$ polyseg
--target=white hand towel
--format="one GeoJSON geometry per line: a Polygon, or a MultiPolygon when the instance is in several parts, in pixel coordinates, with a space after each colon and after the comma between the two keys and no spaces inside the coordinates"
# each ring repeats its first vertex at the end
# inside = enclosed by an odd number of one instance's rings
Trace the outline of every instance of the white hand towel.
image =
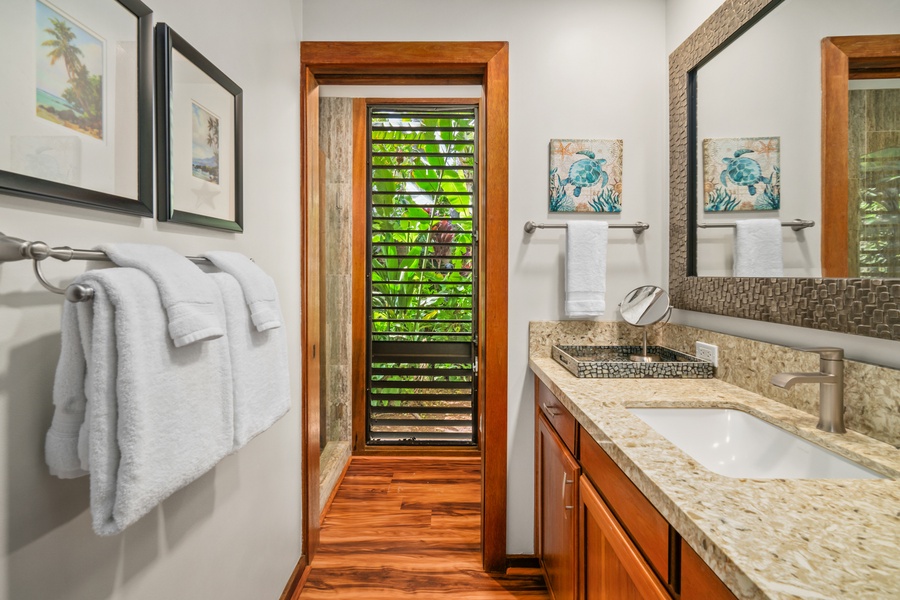
{"type": "Polygon", "coordinates": [[[782,229],[779,219],[753,219],[737,221],[736,225],[733,274],[737,277],[783,277],[782,237],[782,229]]]}
{"type": "Polygon", "coordinates": [[[224,323],[215,315],[215,305],[218,294],[217,288],[199,268],[188,259],[166,247],[153,245],[124,243],[98,245],[116,265],[137,268],[148,274],[156,284],[168,317],[168,330],[177,348],[195,342],[215,339],[224,335],[224,323]]]}
{"type": "Polygon", "coordinates": [[[45,457],[51,474],[60,478],[74,478],[89,474],[82,466],[78,450],[79,434],[85,419],[86,396],[84,387],[86,366],[84,353],[79,333],[77,308],[74,303],[64,302],[61,323],[61,351],[55,376],[53,392],[53,403],[55,407],[52,423],[45,440],[45,457]]]}
{"type": "Polygon", "coordinates": [[[243,296],[250,310],[252,322],[260,332],[279,327],[283,324],[277,300],[277,290],[273,279],[245,255],[236,252],[220,251],[212,251],[201,254],[221,270],[233,276],[239,283],[243,291],[243,296]]]}
{"type": "Polygon", "coordinates": [[[605,312],[605,287],[607,255],[608,224],[604,221],[570,221],[567,226],[566,285],[566,298],[565,305],[566,315],[570,317],[597,316],[605,312]]]}
{"type": "MultiPolygon", "coordinates": [[[[61,357],[56,383],[73,388],[54,390],[54,397],[67,400],[57,404],[57,413],[64,405],[71,414],[85,409],[85,421],[81,428],[87,455],[81,457],[82,466],[88,466],[91,479],[91,509],[94,531],[101,535],[114,535],[139,519],[169,495],[208,471],[233,448],[234,424],[233,392],[230,356],[226,338],[178,348],[169,337],[166,317],[155,284],[144,272],[127,268],[90,271],[76,280],[94,288],[93,302],[76,305],[77,325],[85,355],[84,381],[79,381],[79,370],[61,357]],[[84,389],[85,406],[79,406],[79,389],[84,389]]],[[[54,417],[47,445],[66,434],[71,438],[71,430],[57,431],[57,423],[71,423],[66,419],[54,417]]],[[[224,322],[224,309],[217,289],[212,315],[224,322]]],[[[72,327],[71,311],[66,310],[64,328],[72,327]]],[[[71,444],[66,457],[65,467],[71,463],[71,444]]]]}
{"type": "MultiPolygon", "coordinates": [[[[253,325],[245,298],[247,293],[233,276],[227,273],[214,273],[209,275],[220,288],[226,312],[227,336],[230,346],[234,393],[234,451],[238,450],[254,437],[267,429],[289,410],[291,401],[286,335],[284,327],[260,331],[253,325]]],[[[280,322],[281,313],[276,301],[272,308],[280,322]]]]}

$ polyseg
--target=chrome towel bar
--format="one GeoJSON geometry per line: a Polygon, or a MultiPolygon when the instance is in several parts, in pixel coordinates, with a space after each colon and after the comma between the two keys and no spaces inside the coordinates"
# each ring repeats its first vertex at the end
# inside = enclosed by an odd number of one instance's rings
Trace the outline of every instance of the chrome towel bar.
{"type": "MultiPolygon", "coordinates": [[[[524,228],[525,233],[532,233],[537,229],[567,229],[567,223],[537,223],[534,221],[526,221],[524,228]]],[[[631,224],[625,223],[611,223],[607,226],[612,229],[632,229],[635,234],[640,234],[644,231],[649,229],[650,225],[640,221],[631,224]]]]}
{"type": "MultiPolygon", "coordinates": [[[[780,223],[782,227],[790,227],[795,231],[799,231],[803,229],[810,228],[815,226],[815,221],[803,219],[794,219],[794,220],[780,223]]],[[[706,229],[707,228],[735,228],[737,223],[731,222],[723,222],[721,223],[698,223],[697,227],[706,229]]]]}
{"type": "MultiPolygon", "coordinates": [[[[49,257],[65,262],[73,260],[100,261],[112,262],[110,258],[102,251],[94,250],[73,249],[68,246],[52,247],[41,241],[30,242],[0,233],[0,263],[31,259],[33,263],[33,268],[36,277],[43,287],[51,292],[65,296],[70,302],[82,302],[92,300],[94,292],[88,285],[78,284],[72,284],[65,288],[58,287],[50,283],[42,273],[41,262],[49,257]]],[[[202,257],[189,257],[188,259],[197,264],[213,265],[210,261],[202,257]]]]}

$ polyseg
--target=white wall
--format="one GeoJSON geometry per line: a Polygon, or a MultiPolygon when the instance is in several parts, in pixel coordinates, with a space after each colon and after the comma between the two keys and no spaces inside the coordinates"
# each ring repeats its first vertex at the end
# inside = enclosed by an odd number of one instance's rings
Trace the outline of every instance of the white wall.
{"type": "MultiPolygon", "coordinates": [[[[671,321],[684,324],[763,341],[794,346],[835,346],[844,348],[847,358],[900,369],[900,342],[843,334],[687,311],[675,310],[671,321]]],[[[669,53],[675,49],[722,4],[719,0],[667,0],[667,46],[669,53]]],[[[855,3],[847,18],[851,19],[858,15],[860,6],[876,4],[875,0],[868,0],[864,3],[855,3]]],[[[871,27],[889,27],[894,22],[879,20],[880,24],[867,26],[867,31],[874,32],[871,27]]],[[[818,145],[814,145],[813,157],[818,157],[818,145]]],[[[795,0],[786,0],[789,6],[795,0]]],[[[891,3],[876,1],[879,5],[891,3]]],[[[814,182],[818,188],[818,177],[814,182]]],[[[818,67],[814,74],[818,77],[818,67]]],[[[771,17],[774,12],[763,19],[771,17]]]]}
{"type": "Polygon", "coordinates": [[[531,374],[527,366],[528,321],[563,319],[564,233],[546,229],[530,236],[522,232],[525,221],[565,220],[565,215],[548,216],[549,141],[554,138],[624,138],[623,213],[593,217],[614,222],[647,221],[652,228],[637,239],[629,229],[610,232],[606,320],[616,320],[616,305],[627,292],[640,284],[664,284],[663,262],[666,213],[665,190],[665,112],[667,90],[664,0],[569,0],[552,2],[533,0],[459,0],[450,4],[436,1],[388,0],[374,3],[363,0],[303,0],[303,41],[501,40],[510,42],[509,332],[509,378],[508,553],[530,553],[533,549],[533,394],[531,374]]]}
{"type": "MultiPolygon", "coordinates": [[[[87,479],[59,480],[49,475],[43,459],[43,439],[52,414],[51,387],[59,346],[59,319],[63,299],[42,290],[25,261],[0,265],[0,470],[0,537],[5,545],[0,570],[0,599],[50,599],[75,600],[189,598],[245,599],[278,597],[300,554],[299,265],[299,138],[298,53],[289,0],[151,0],[157,22],[164,20],[244,89],[244,209],[246,234],[236,235],[0,195],[0,230],[9,235],[75,247],[90,247],[100,242],[129,241],[164,244],[186,254],[214,248],[245,252],[277,279],[289,336],[293,409],[280,422],[207,474],[163,502],[161,506],[117,537],[100,538],[91,531],[87,479]]],[[[54,263],[45,269],[59,283],[86,269],[86,263],[54,263]]]]}

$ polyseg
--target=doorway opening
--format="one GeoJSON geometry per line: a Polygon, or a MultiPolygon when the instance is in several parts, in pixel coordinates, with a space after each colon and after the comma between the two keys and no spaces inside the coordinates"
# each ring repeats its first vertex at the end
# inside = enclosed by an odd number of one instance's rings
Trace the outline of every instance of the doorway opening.
{"type": "MultiPolygon", "coordinates": [[[[475,156],[481,169],[472,175],[472,224],[481,223],[477,243],[475,231],[441,230],[422,232],[433,237],[429,246],[426,237],[414,240],[416,246],[433,254],[427,257],[433,277],[447,276],[433,265],[460,263],[471,257],[471,319],[467,333],[468,363],[453,355],[454,362],[431,362],[420,352],[411,363],[408,356],[378,354],[383,358],[401,359],[389,363],[400,369],[437,369],[439,364],[452,364],[454,369],[471,368],[472,376],[442,374],[432,382],[454,385],[439,389],[465,391],[464,384],[471,390],[471,451],[481,459],[481,551],[484,570],[494,572],[506,570],[506,451],[507,305],[508,45],[502,42],[378,43],[302,42],[301,47],[301,189],[303,241],[302,310],[303,492],[303,559],[312,560],[319,542],[319,463],[321,448],[321,399],[326,382],[322,344],[329,328],[323,317],[331,305],[323,293],[325,275],[320,269],[319,251],[324,245],[321,208],[326,201],[319,155],[319,85],[480,85],[483,96],[470,104],[479,118],[473,128],[482,146],[475,156]],[[435,237],[452,232],[454,239],[435,237]]],[[[373,342],[374,321],[387,321],[371,310],[354,310],[352,314],[352,355],[350,373],[353,403],[366,402],[366,389],[376,377],[392,377],[379,366],[367,365],[366,347],[373,342]]],[[[374,235],[362,228],[362,246],[358,245],[359,223],[369,223],[369,216],[353,221],[353,298],[369,298],[369,309],[376,308],[373,298],[384,293],[375,287],[374,235]],[[367,297],[365,278],[356,278],[358,261],[374,282],[367,297]]],[[[369,213],[375,207],[365,208],[367,186],[353,186],[354,215],[369,213]]],[[[353,110],[353,129],[366,131],[366,111],[353,110]]],[[[354,180],[368,181],[365,162],[354,161],[354,180]]],[[[424,321],[436,319],[419,312],[399,320],[424,321]]],[[[407,447],[409,452],[435,452],[441,448],[407,447]]],[[[402,327],[425,326],[429,323],[403,323],[402,327]]],[[[423,372],[405,372],[403,376],[425,376],[423,372]]],[[[384,248],[413,248],[397,243],[384,248]]],[[[452,110],[460,110],[459,102],[450,102],[452,110]]],[[[353,423],[354,441],[360,432],[353,423]]],[[[443,324],[462,328],[464,324],[443,324]]]]}

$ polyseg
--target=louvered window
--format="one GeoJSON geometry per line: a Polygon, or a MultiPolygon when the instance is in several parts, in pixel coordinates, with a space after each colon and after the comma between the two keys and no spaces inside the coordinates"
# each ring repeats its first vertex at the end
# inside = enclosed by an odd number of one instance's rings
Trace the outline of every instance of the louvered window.
{"type": "Polygon", "coordinates": [[[477,239],[477,112],[472,106],[369,106],[368,199],[369,208],[368,307],[369,359],[367,405],[367,443],[374,445],[475,445],[476,425],[477,239]]]}

